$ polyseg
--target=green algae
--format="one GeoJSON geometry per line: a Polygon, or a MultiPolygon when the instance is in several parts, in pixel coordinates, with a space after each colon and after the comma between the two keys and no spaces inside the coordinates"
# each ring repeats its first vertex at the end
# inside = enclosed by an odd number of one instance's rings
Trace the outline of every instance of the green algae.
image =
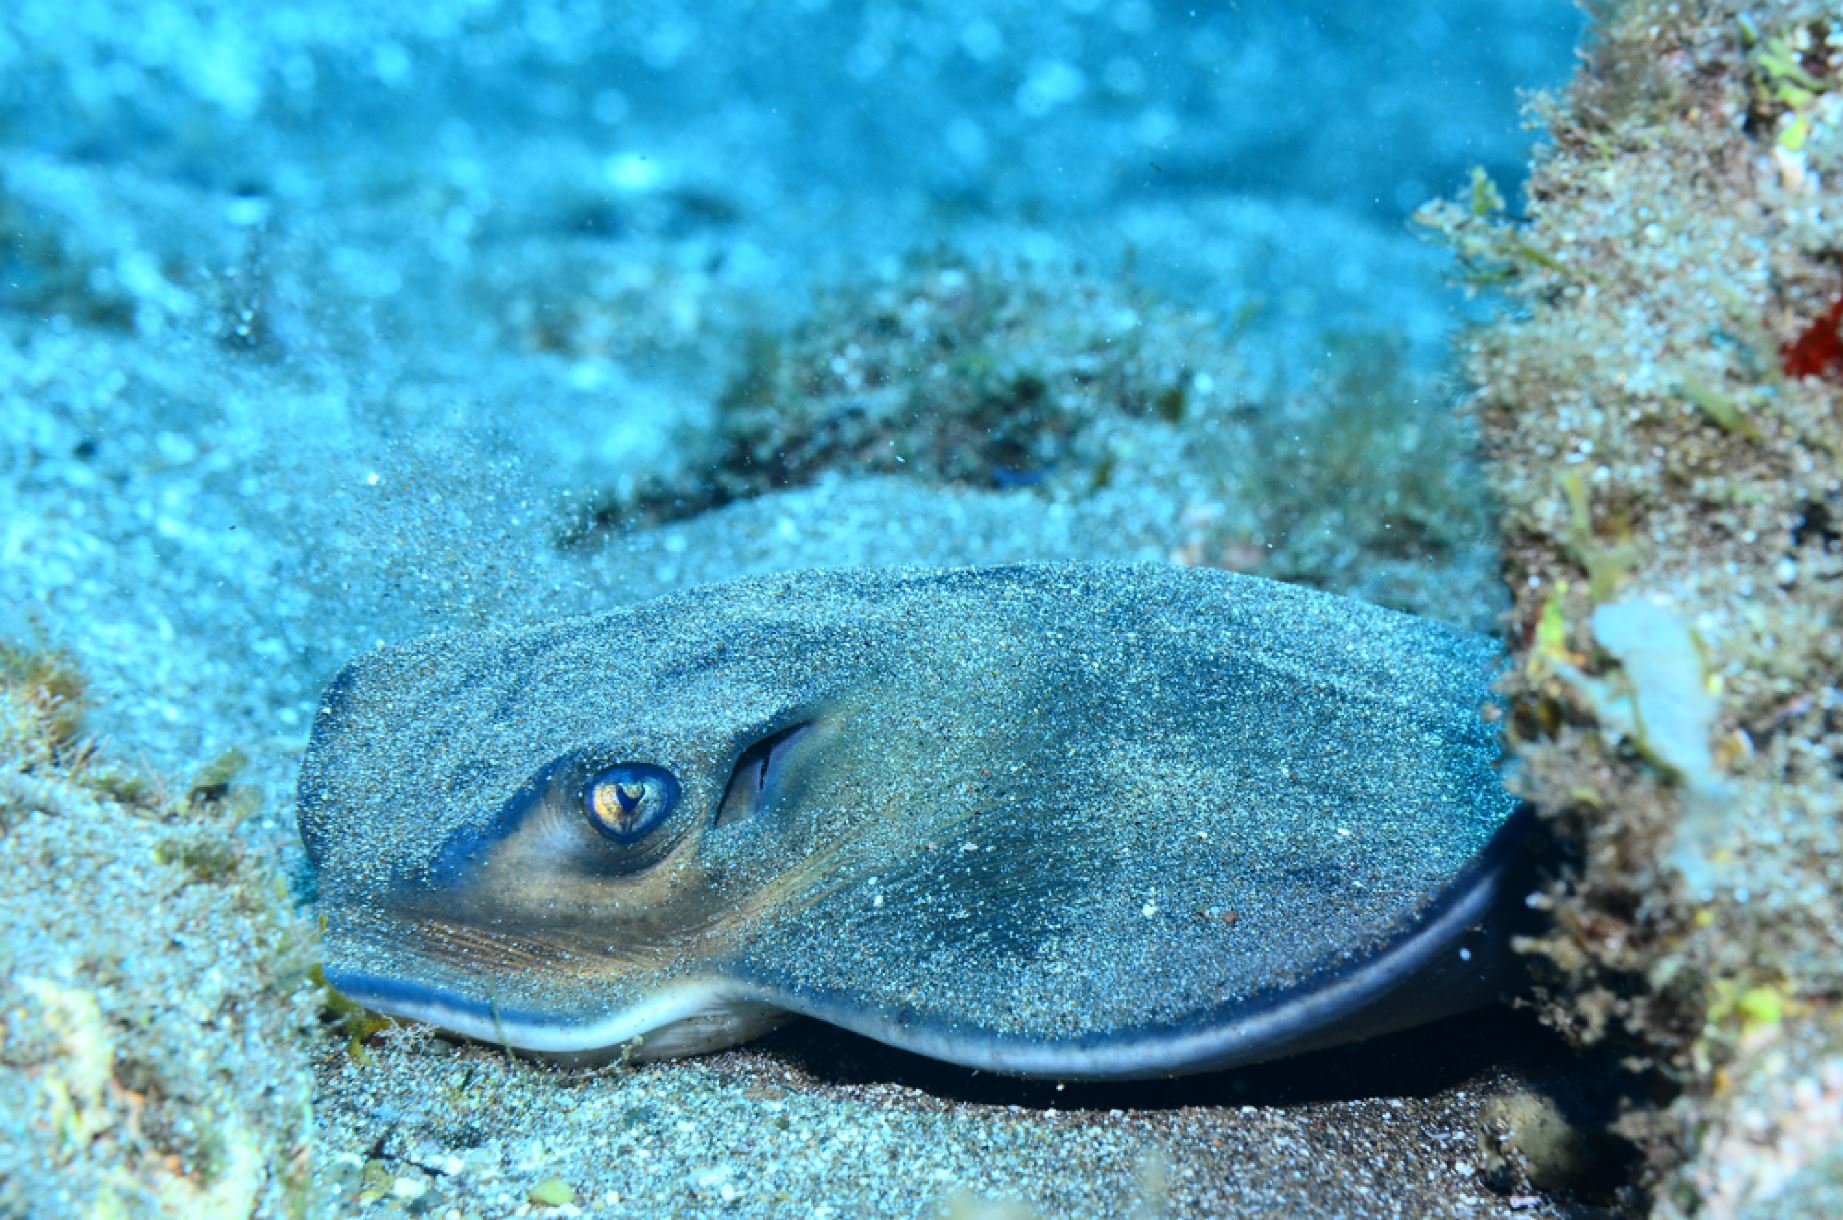
{"type": "Polygon", "coordinates": [[[230,794],[234,781],[248,767],[248,756],[240,749],[233,746],[205,765],[193,778],[187,789],[185,799],[188,805],[196,807],[222,802],[230,794]]]}
{"type": "Polygon", "coordinates": [[[1569,554],[1587,575],[1589,596],[1595,604],[1608,600],[1627,577],[1635,560],[1635,550],[1628,527],[1616,519],[1607,525],[1604,518],[1597,519],[1592,507],[1590,493],[1579,469],[1570,467],[1561,472],[1557,480],[1567,503],[1567,529],[1563,537],[1569,554]],[[1602,538],[1607,532],[1615,535],[1610,541],[1602,538]]]}
{"type": "Polygon", "coordinates": [[[1481,165],[1473,167],[1469,189],[1462,201],[1432,200],[1414,213],[1413,221],[1423,235],[1453,251],[1463,281],[1469,290],[1490,289],[1512,284],[1536,272],[1547,272],[1569,279],[1592,279],[1591,273],[1568,263],[1529,239],[1527,224],[1508,218],[1502,192],[1481,165]]]}
{"type": "Polygon", "coordinates": [[[560,1177],[552,1176],[538,1181],[527,1192],[527,1200],[535,1205],[543,1207],[560,1207],[574,1203],[576,1199],[576,1194],[573,1188],[560,1177]]]}
{"type": "Polygon", "coordinates": [[[1762,440],[1763,436],[1737,401],[1692,373],[1684,373],[1680,383],[1680,392],[1693,403],[1713,422],[1725,431],[1757,441],[1762,440]]]}
{"type": "Polygon", "coordinates": [[[1787,999],[1782,989],[1776,986],[1764,985],[1748,988],[1734,1001],[1734,1010],[1741,1020],[1744,1032],[1761,1027],[1775,1025],[1784,1019],[1787,1013],[1787,999]]]}
{"type": "Polygon", "coordinates": [[[314,963],[309,974],[311,981],[320,988],[323,1013],[335,1023],[345,1038],[345,1055],[358,1064],[374,1062],[365,1043],[394,1024],[391,1020],[344,996],[327,980],[322,963],[314,963]]]}
{"type": "Polygon", "coordinates": [[[0,641],[0,684],[7,688],[20,720],[13,729],[20,736],[40,742],[54,758],[65,754],[79,741],[83,726],[83,703],[87,684],[72,658],[64,653],[0,641]]]}

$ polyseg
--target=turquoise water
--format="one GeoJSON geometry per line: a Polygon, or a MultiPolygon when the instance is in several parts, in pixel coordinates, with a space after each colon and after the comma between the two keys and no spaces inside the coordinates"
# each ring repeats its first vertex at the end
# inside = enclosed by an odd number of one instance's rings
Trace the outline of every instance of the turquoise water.
{"type": "Polygon", "coordinates": [[[1481,624],[1488,546],[1461,435],[1447,425],[1446,341],[1465,306],[1406,219],[1425,198],[1457,189],[1473,163],[1514,184],[1527,148],[1516,92],[1562,80],[1579,23],[1565,4],[1180,6],[1132,0],[1112,4],[787,6],[15,4],[0,27],[0,306],[4,306],[5,631],[46,629],[78,650],[110,697],[102,714],[152,759],[175,766],[253,740],[283,777],[317,685],[355,648],[423,630],[606,605],[597,574],[620,568],[621,599],[727,574],[820,562],[1168,556],[1295,578],[1481,624]],[[888,495],[855,488],[863,472],[902,480],[888,495]],[[585,519],[599,523],[591,546],[559,546],[585,519]],[[697,510],[723,502],[744,520],[710,523],[697,510]],[[778,508],[753,501],[787,484],[800,498],[778,508]],[[626,534],[681,519],[682,537],[626,534]]]}

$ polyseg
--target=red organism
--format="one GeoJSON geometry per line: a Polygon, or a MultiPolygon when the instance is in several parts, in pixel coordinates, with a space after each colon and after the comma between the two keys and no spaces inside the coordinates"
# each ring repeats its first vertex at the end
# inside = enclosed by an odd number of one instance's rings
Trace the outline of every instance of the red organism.
{"type": "Polygon", "coordinates": [[[1820,316],[1795,340],[1782,348],[1782,362],[1785,373],[1793,377],[1819,376],[1843,381],[1843,312],[1843,295],[1829,309],[1820,316]]]}

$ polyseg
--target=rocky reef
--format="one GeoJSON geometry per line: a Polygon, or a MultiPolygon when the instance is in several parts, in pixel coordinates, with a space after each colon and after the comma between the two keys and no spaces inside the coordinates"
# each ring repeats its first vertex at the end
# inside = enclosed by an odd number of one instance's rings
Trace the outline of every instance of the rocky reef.
{"type": "Polygon", "coordinates": [[[1424,208],[1420,219],[1454,249],[1467,282],[1506,294],[1506,315],[1473,334],[1465,351],[1491,484],[1500,500],[1516,671],[1508,682],[1516,783],[1541,809],[1572,859],[1540,897],[1554,927],[1525,947],[1546,965],[1545,1017],[1584,1044],[1620,1039],[1654,1097],[1622,1120],[1648,1156],[1648,1183],[1661,1214],[1813,1215],[1843,1212],[1843,821],[1843,336],[1843,18],[1824,0],[1680,4],[1633,0],[1601,11],[1575,82],[1532,106],[1549,137],[1527,184],[1527,215],[1514,218],[1482,170],[1465,198],[1424,208]]]}

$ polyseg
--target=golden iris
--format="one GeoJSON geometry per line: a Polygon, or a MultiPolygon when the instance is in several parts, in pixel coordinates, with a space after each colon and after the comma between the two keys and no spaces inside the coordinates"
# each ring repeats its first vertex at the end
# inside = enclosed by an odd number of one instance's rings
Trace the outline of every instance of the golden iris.
{"type": "Polygon", "coordinates": [[[649,764],[627,763],[607,768],[590,779],[585,794],[585,806],[590,821],[598,831],[622,843],[631,843],[644,836],[665,818],[677,801],[679,784],[669,771],[649,764]]]}

